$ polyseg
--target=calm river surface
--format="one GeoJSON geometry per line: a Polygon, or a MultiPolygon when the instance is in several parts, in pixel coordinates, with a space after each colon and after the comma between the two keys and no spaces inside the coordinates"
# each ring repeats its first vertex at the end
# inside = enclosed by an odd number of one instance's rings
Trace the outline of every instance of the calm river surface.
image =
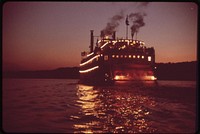
{"type": "Polygon", "coordinates": [[[158,81],[157,83],[147,82],[119,82],[112,86],[89,86],[81,84],[78,84],[78,80],[62,79],[3,79],[2,84],[3,85],[2,92],[2,108],[3,129],[5,132],[32,133],[109,133],[195,133],[196,115],[196,81],[158,81]]]}

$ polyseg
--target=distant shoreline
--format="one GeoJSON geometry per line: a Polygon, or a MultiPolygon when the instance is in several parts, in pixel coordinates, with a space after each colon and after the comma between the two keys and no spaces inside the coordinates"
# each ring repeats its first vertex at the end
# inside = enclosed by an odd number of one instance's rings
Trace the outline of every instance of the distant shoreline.
{"type": "MultiPolygon", "coordinates": [[[[188,62],[168,63],[156,63],[156,65],[155,74],[158,80],[178,80],[185,81],[183,80],[190,81],[195,81],[197,76],[197,61],[191,61],[193,62],[188,62]]],[[[54,70],[50,70],[30,71],[11,71],[3,72],[3,78],[30,78],[49,79],[79,79],[79,67],[67,67],[63,68],[59,68],[54,70]]]]}

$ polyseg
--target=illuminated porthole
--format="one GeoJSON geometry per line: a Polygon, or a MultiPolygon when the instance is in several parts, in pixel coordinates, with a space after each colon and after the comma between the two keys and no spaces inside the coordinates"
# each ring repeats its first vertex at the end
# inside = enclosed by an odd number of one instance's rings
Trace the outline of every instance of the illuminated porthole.
{"type": "Polygon", "coordinates": [[[123,55],[119,56],[122,58],[123,58],[123,55]]]}
{"type": "Polygon", "coordinates": [[[144,56],[142,56],[142,59],[144,59],[144,56]]]}
{"type": "Polygon", "coordinates": [[[137,58],[140,58],[140,55],[138,55],[137,58]]]}
{"type": "Polygon", "coordinates": [[[129,58],[131,58],[131,55],[129,55],[129,58]]]}
{"type": "Polygon", "coordinates": [[[112,55],[112,58],[115,58],[115,55],[112,55]]]}
{"type": "Polygon", "coordinates": [[[148,61],[151,61],[151,56],[148,56],[148,61]]]}
{"type": "Polygon", "coordinates": [[[133,55],[133,59],[134,58],[137,56],[133,55]]]}

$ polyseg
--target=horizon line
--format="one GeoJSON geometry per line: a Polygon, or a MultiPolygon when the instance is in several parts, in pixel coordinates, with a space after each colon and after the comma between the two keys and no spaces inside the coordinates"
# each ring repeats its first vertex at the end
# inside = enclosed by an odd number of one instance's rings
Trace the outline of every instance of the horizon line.
{"type": "MultiPolygon", "coordinates": [[[[3,68],[2,71],[3,72],[21,72],[28,71],[26,72],[31,71],[51,71],[63,68],[78,68],[81,66],[68,66],[64,67],[59,67],[52,69],[46,69],[38,70],[40,69],[36,70],[6,70],[4,69],[6,71],[3,71],[3,68]]],[[[183,63],[192,62],[196,62],[199,60],[195,60],[193,61],[189,61],[175,62],[155,62],[155,64],[170,64],[183,63]]]]}

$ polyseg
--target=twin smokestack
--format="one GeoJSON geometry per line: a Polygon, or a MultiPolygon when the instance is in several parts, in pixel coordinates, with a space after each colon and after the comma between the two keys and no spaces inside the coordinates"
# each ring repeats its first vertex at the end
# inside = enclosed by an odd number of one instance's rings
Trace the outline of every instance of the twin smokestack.
{"type": "Polygon", "coordinates": [[[94,35],[93,34],[94,30],[90,30],[91,34],[90,47],[90,53],[93,52],[94,40],[94,35]]]}
{"type": "MultiPolygon", "coordinates": [[[[89,49],[90,47],[90,53],[93,52],[94,48],[94,30],[90,30],[90,44],[89,49]]],[[[112,35],[112,39],[115,40],[116,38],[116,31],[113,31],[112,35]]],[[[101,34],[100,36],[103,40],[105,37],[105,36],[101,30],[101,34]]]]}

